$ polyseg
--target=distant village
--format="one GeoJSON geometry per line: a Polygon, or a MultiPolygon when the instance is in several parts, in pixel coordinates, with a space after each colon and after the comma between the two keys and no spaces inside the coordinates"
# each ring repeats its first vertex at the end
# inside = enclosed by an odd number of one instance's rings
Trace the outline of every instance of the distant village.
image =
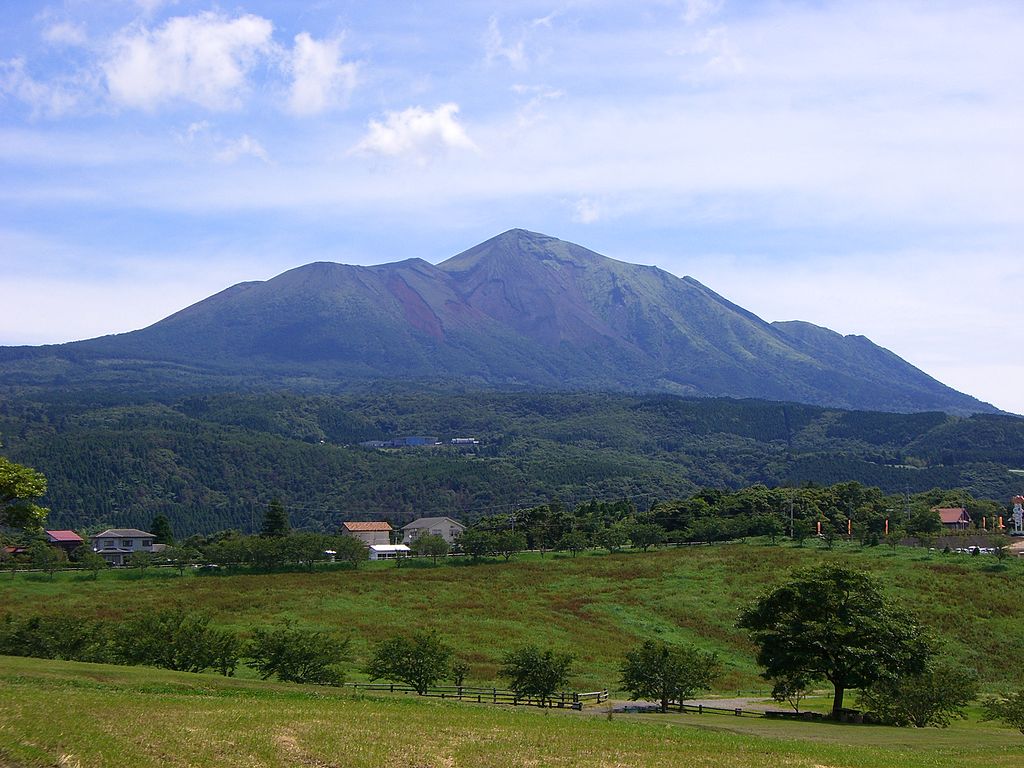
{"type": "MultiPolygon", "coordinates": [[[[369,560],[391,559],[412,555],[411,545],[422,536],[430,535],[440,537],[451,547],[455,546],[467,526],[449,517],[423,517],[396,529],[387,521],[345,522],[341,525],[340,533],[358,540],[366,546],[369,560]]],[[[133,556],[139,553],[158,555],[167,549],[167,545],[156,541],[156,534],[133,528],[106,529],[91,536],[91,550],[102,557],[111,566],[128,566],[133,556]]],[[[46,541],[51,547],[61,550],[70,558],[87,546],[85,539],[73,530],[45,530],[46,541]]],[[[27,547],[8,546],[3,549],[7,555],[16,556],[27,554],[27,547]]]]}
{"type": "MultiPolygon", "coordinates": [[[[385,560],[412,556],[415,542],[423,536],[432,536],[443,540],[447,546],[445,553],[459,551],[460,538],[466,529],[466,525],[448,516],[420,517],[398,528],[383,520],[369,521],[345,521],[341,525],[338,533],[356,540],[366,546],[368,560],[385,560]]],[[[124,566],[132,564],[132,558],[140,553],[159,555],[167,548],[167,544],[159,543],[157,534],[133,528],[111,528],[91,536],[91,547],[80,534],[71,530],[44,530],[46,543],[73,560],[80,556],[82,551],[91,551],[99,555],[111,566],[124,566]]],[[[1024,495],[1013,498],[1014,509],[1012,517],[1004,522],[1003,517],[974,520],[965,507],[933,508],[945,532],[967,534],[971,530],[1005,532],[1012,536],[1024,536],[1024,495]]],[[[972,544],[947,550],[957,554],[996,554],[995,549],[972,544]]],[[[28,555],[27,547],[8,546],[2,549],[8,558],[28,555]]],[[[429,445],[421,442],[394,444],[400,441],[387,441],[386,447],[404,447],[429,445]]],[[[323,553],[329,561],[335,553],[329,550],[323,553]]],[[[401,438],[401,440],[434,440],[430,438],[401,438]]],[[[474,438],[458,438],[474,442],[458,444],[478,444],[474,438]]],[[[1014,546],[1016,553],[1024,556],[1024,549],[1014,546]]],[[[886,520],[886,534],[889,527],[886,520]]]]}
{"type": "Polygon", "coordinates": [[[435,436],[408,436],[384,440],[377,440],[365,441],[358,444],[361,448],[375,449],[418,448],[437,447],[446,445],[464,448],[469,448],[480,445],[480,441],[473,437],[460,437],[452,438],[446,443],[435,436]]]}

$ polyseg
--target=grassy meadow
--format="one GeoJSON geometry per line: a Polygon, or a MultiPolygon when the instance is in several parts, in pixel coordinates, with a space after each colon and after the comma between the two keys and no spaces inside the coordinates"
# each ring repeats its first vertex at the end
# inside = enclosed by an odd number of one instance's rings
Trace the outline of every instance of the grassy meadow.
{"type": "Polygon", "coordinates": [[[117,768],[310,766],[355,768],[389,766],[413,768],[584,766],[591,768],[709,766],[732,768],[800,767],[817,768],[1018,767],[1024,759],[1024,737],[1012,730],[972,720],[941,730],[778,722],[717,715],[607,715],[601,711],[579,713],[457,703],[406,696],[354,694],[348,691],[128,667],[0,657],[0,767],[7,768],[69,767],[74,768],[117,768]]]}
{"type": "Polygon", "coordinates": [[[918,615],[954,658],[977,669],[986,689],[996,690],[1022,683],[1017,659],[1024,657],[1024,561],[942,554],[912,549],[867,548],[841,543],[831,552],[816,544],[800,547],[753,542],[616,554],[522,555],[510,562],[416,564],[369,563],[357,570],[339,568],[309,573],[211,575],[149,569],[142,578],[134,571],[104,572],[95,581],[81,573],[0,575],[0,613],[74,613],[115,619],[173,604],[209,611],[215,623],[241,630],[287,620],[304,627],[329,629],[352,638],[350,679],[357,679],[371,643],[407,627],[434,628],[472,667],[467,682],[492,684],[502,652],[521,644],[535,643],[573,652],[577,658],[575,690],[616,689],[623,653],[647,637],[692,643],[720,653],[727,667],[716,693],[764,692],[747,638],[733,626],[738,609],[764,588],[782,581],[789,569],[834,558],[871,570],[894,598],[918,615]]]}

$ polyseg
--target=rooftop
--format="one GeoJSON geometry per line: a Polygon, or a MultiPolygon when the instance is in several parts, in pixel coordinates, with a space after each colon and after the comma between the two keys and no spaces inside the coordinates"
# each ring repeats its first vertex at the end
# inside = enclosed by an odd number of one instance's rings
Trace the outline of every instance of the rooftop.
{"type": "Polygon", "coordinates": [[[341,525],[345,529],[352,532],[361,532],[392,531],[392,526],[386,522],[346,522],[341,525]]]}
{"type": "Polygon", "coordinates": [[[47,530],[45,532],[52,542],[83,542],[83,540],[76,532],[69,530],[47,530]]]}
{"type": "Polygon", "coordinates": [[[427,517],[417,519],[403,526],[403,530],[424,527],[431,527],[436,525],[453,524],[461,527],[464,525],[449,517],[446,516],[442,517],[427,517]]]}
{"type": "Polygon", "coordinates": [[[131,538],[144,537],[155,538],[154,534],[137,529],[108,529],[100,533],[96,534],[91,538],[114,537],[131,538]]]}

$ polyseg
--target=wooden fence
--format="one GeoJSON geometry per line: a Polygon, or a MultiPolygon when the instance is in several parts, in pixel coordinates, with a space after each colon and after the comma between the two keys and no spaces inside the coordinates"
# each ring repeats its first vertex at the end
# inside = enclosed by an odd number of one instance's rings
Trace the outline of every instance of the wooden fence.
{"type": "MultiPolygon", "coordinates": [[[[536,698],[519,696],[512,691],[494,688],[484,688],[465,686],[433,686],[421,695],[432,697],[479,703],[504,704],[545,707],[566,708],[581,710],[584,706],[603,703],[608,700],[608,690],[588,692],[556,692],[550,697],[543,700],[536,698]]],[[[389,683],[347,683],[346,685],[358,690],[377,691],[396,693],[417,693],[416,689],[409,685],[389,683]]]]}

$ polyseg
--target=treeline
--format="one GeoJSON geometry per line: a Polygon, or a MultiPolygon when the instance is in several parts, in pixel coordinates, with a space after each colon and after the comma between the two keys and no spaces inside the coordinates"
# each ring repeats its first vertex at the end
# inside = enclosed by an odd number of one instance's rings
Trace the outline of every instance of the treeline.
{"type": "Polygon", "coordinates": [[[787,537],[800,541],[819,534],[828,541],[846,536],[866,544],[877,544],[888,534],[892,541],[905,536],[928,537],[944,532],[936,507],[964,506],[980,528],[984,519],[992,531],[999,516],[1008,516],[1008,508],[994,501],[978,500],[961,491],[932,490],[911,496],[885,494],[880,490],[851,481],[826,487],[774,488],[756,485],[733,492],[706,488],[683,499],[656,502],[643,511],[627,500],[612,502],[591,501],[571,508],[557,500],[508,515],[497,515],[478,522],[463,534],[460,547],[469,555],[506,555],[519,549],[558,550],[576,552],[595,546],[614,551],[628,545],[644,549],[666,542],[708,543],[752,536],[787,537]]]}
{"type": "Polygon", "coordinates": [[[195,673],[213,670],[227,676],[234,675],[239,665],[244,663],[256,670],[263,679],[275,678],[292,682],[339,685],[344,677],[341,667],[349,641],[324,632],[303,630],[288,626],[272,628],[253,628],[245,640],[235,631],[213,626],[207,614],[176,608],[167,608],[151,613],[143,613],[118,621],[69,615],[55,616],[16,616],[8,613],[0,621],[0,655],[8,655],[126,665],[142,665],[195,673]]]}
{"type": "Polygon", "coordinates": [[[299,527],[332,531],[342,519],[386,516],[400,523],[426,512],[472,520],[518,505],[539,505],[556,496],[572,506],[592,498],[631,498],[639,507],[649,507],[651,499],[683,498],[706,486],[734,490],[751,485],[828,485],[852,479],[890,492],[920,493],[933,487],[962,488],[976,498],[1006,499],[1021,491],[1021,480],[1007,469],[1024,467],[1024,420],[1015,417],[858,413],[785,403],[609,394],[410,391],[386,388],[333,396],[285,394],[218,394],[133,397],[98,393],[13,392],[0,400],[0,439],[6,456],[41,470],[49,479],[50,522],[54,527],[129,526],[164,512],[180,531],[207,533],[227,528],[253,531],[261,510],[275,494],[286,498],[299,527]],[[361,441],[413,434],[479,438],[479,447],[377,451],[355,448],[361,441]]]}

